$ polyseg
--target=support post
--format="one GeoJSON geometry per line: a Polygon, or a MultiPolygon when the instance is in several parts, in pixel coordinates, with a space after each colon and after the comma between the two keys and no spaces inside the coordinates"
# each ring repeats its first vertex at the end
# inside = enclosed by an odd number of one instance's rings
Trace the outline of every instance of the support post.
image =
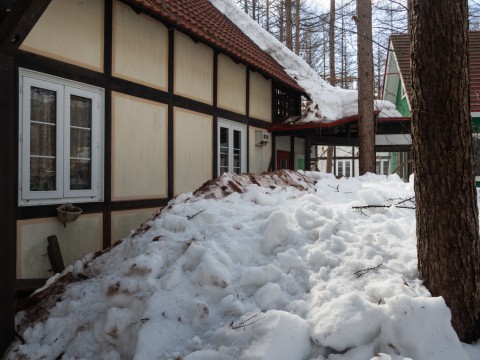
{"type": "Polygon", "coordinates": [[[14,106],[15,102],[14,75],[14,62],[12,57],[0,54],[0,112],[2,119],[2,131],[0,131],[0,169],[2,169],[2,176],[0,176],[0,209],[0,229],[2,229],[2,235],[0,239],[0,245],[2,249],[2,258],[0,263],[0,357],[14,338],[14,300],[16,273],[15,266],[16,247],[15,234],[15,198],[16,190],[15,179],[17,178],[15,170],[15,138],[15,117],[14,106]]]}

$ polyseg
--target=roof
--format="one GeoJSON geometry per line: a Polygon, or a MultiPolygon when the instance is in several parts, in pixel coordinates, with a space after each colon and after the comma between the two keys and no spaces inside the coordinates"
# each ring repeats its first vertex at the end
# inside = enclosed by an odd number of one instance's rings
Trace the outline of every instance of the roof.
{"type": "MultiPolygon", "coordinates": [[[[277,124],[273,124],[267,129],[271,132],[278,132],[283,131],[313,129],[327,128],[331,128],[342,125],[349,124],[357,124],[360,115],[356,114],[351,116],[340,119],[334,121],[326,122],[319,122],[321,121],[306,123],[302,123],[299,116],[294,116],[288,119],[281,123],[277,124]]],[[[381,110],[375,110],[374,113],[377,123],[398,122],[407,122],[412,119],[409,117],[395,116],[381,117],[381,110]]]]}
{"type": "MultiPolygon", "coordinates": [[[[471,31],[469,34],[469,59],[470,81],[470,112],[480,112],[480,31],[471,31]]],[[[408,34],[404,34],[400,35],[391,35],[391,46],[389,51],[393,50],[396,56],[401,78],[402,78],[408,98],[411,99],[412,92],[410,62],[410,40],[408,34]]]]}
{"type": "Polygon", "coordinates": [[[217,49],[273,79],[302,93],[306,92],[296,81],[285,72],[282,66],[258,46],[229,19],[224,15],[208,0],[123,0],[127,3],[137,6],[145,12],[170,24],[181,31],[186,33],[217,49]]]}

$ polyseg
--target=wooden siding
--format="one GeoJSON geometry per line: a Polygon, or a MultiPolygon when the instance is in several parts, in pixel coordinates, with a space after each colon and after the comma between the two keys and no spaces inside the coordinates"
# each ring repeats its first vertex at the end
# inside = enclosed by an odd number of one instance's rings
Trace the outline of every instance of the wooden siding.
{"type": "MultiPolygon", "coordinates": [[[[469,57],[470,79],[470,112],[480,112],[480,31],[471,31],[469,34],[469,57]]],[[[410,44],[409,35],[405,34],[401,35],[391,35],[391,50],[395,53],[402,80],[405,86],[408,97],[410,100],[412,92],[410,64],[410,44]]]]}

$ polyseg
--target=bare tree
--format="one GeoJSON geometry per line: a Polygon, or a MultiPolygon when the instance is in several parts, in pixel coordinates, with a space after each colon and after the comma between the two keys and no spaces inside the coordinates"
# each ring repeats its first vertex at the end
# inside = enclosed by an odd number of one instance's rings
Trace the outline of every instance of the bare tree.
{"type": "Polygon", "coordinates": [[[452,313],[452,325],[463,342],[473,342],[480,337],[480,250],[477,199],[475,184],[475,161],[472,143],[472,133],[469,104],[468,27],[468,11],[467,0],[444,1],[428,0],[409,0],[412,76],[412,128],[415,182],[418,264],[421,277],[433,296],[443,296],[452,313]]]}
{"type": "Polygon", "coordinates": [[[374,82],[373,54],[372,37],[372,9],[371,0],[357,0],[357,32],[358,54],[358,100],[359,130],[359,171],[360,175],[370,172],[374,173],[376,169],[375,156],[375,135],[373,110],[374,92],[373,86],[374,82]]]}
{"type": "Polygon", "coordinates": [[[296,0],[295,3],[295,54],[298,55],[300,54],[300,0],[296,0]]]}
{"type": "Polygon", "coordinates": [[[292,31],[292,0],[284,0],[285,4],[285,18],[286,42],[286,46],[291,50],[293,50],[292,31]]]}
{"type": "Polygon", "coordinates": [[[335,64],[335,0],[330,0],[330,5],[329,28],[329,67],[330,71],[329,76],[330,76],[329,80],[331,85],[334,86],[336,85],[335,64]]]}
{"type": "MultiPolygon", "coordinates": [[[[336,85],[335,60],[335,12],[336,5],[335,4],[335,0],[330,0],[330,6],[329,29],[329,70],[330,68],[329,80],[331,85],[334,86],[336,85]]],[[[326,173],[333,173],[333,160],[334,146],[327,146],[327,152],[326,173]]]]}

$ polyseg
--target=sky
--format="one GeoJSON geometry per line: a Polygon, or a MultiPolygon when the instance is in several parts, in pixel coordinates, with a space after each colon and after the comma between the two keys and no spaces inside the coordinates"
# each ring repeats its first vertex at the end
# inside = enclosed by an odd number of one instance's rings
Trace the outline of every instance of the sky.
{"type": "Polygon", "coordinates": [[[270,360],[408,360],[471,360],[480,359],[480,345],[468,345],[460,342],[450,323],[450,311],[441,297],[432,297],[418,276],[412,177],[407,184],[394,175],[387,176],[368,174],[361,177],[336,179],[329,173],[283,171],[279,173],[255,176],[226,174],[194,193],[181,194],[110,250],[101,255],[88,255],[49,280],[49,286],[39,295],[43,300],[17,314],[17,333],[23,338],[12,345],[5,359],[162,359],[205,360],[227,359],[270,360]],[[373,205],[391,205],[385,208],[365,207],[373,205]]]}

